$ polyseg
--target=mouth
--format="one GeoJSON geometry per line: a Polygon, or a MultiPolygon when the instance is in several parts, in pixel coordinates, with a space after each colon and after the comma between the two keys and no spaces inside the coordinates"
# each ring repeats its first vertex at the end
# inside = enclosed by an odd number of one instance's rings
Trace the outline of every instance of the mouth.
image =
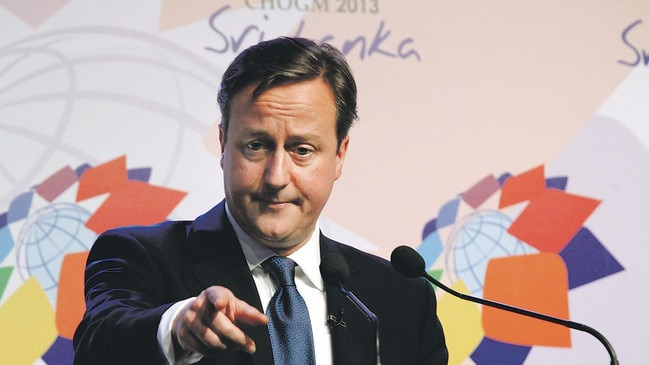
{"type": "Polygon", "coordinates": [[[285,199],[287,200],[274,198],[258,197],[254,197],[252,200],[265,207],[273,209],[280,209],[292,205],[299,205],[299,199],[285,199]]]}

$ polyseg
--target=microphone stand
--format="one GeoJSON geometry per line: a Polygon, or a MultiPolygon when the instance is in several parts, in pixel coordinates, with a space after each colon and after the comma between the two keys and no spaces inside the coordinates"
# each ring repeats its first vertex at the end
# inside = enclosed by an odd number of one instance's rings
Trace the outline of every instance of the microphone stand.
{"type": "Polygon", "coordinates": [[[338,283],[338,288],[341,293],[346,297],[356,306],[358,310],[362,312],[369,321],[375,325],[376,341],[375,345],[376,347],[376,364],[381,365],[380,355],[379,336],[379,324],[378,317],[370,310],[350,291],[344,288],[342,284],[338,283]]]}
{"type": "Polygon", "coordinates": [[[593,328],[583,324],[550,316],[516,307],[500,303],[477,297],[470,296],[456,291],[448,287],[437,280],[424,271],[421,274],[425,279],[449,293],[459,298],[481,304],[507,311],[550,322],[570,328],[588,333],[595,337],[603,344],[611,358],[610,365],[619,365],[616,354],[612,346],[606,338],[599,332],[593,328]]]}

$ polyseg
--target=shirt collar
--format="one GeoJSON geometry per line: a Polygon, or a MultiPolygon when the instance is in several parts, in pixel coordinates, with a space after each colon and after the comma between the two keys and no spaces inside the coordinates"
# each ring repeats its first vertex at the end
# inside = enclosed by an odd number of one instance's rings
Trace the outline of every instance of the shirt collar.
{"type": "MultiPolygon", "coordinates": [[[[319,270],[320,258],[320,251],[319,226],[317,221],[315,228],[306,244],[290,255],[288,257],[295,261],[312,285],[319,289],[320,291],[324,291],[324,283],[319,270]]],[[[255,241],[240,227],[231,214],[229,207],[226,202],[225,207],[227,217],[231,224],[239,241],[250,271],[257,268],[267,259],[276,255],[272,250],[255,241]]]]}

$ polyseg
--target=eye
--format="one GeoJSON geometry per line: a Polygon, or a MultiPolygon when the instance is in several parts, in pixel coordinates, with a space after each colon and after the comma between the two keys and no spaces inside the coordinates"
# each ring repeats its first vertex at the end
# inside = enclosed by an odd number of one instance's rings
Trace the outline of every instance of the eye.
{"type": "Polygon", "coordinates": [[[313,151],[311,148],[302,146],[301,146],[295,148],[295,152],[297,155],[306,157],[309,156],[313,153],[313,151]]]}
{"type": "Polygon", "coordinates": [[[248,142],[245,146],[247,150],[254,151],[259,151],[263,149],[264,148],[264,144],[260,142],[256,141],[252,142],[248,142]]]}
{"type": "Polygon", "coordinates": [[[243,155],[252,160],[257,160],[262,158],[266,155],[270,148],[268,144],[261,141],[249,141],[242,144],[242,151],[243,155]]]}
{"type": "Polygon", "coordinates": [[[306,144],[297,144],[290,149],[290,152],[295,156],[301,159],[305,159],[313,156],[315,149],[313,146],[306,144]]]}

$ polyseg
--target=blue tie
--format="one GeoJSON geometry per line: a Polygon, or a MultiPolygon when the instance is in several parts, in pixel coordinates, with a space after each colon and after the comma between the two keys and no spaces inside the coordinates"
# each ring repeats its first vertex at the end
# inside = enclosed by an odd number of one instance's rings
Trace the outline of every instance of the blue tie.
{"type": "Polygon", "coordinates": [[[271,299],[266,311],[269,318],[269,331],[275,365],[310,365],[315,364],[315,358],[313,344],[313,338],[308,310],[304,300],[297,290],[294,279],[296,262],[286,257],[274,256],[263,262],[262,266],[274,279],[278,285],[278,289],[271,299]]]}

